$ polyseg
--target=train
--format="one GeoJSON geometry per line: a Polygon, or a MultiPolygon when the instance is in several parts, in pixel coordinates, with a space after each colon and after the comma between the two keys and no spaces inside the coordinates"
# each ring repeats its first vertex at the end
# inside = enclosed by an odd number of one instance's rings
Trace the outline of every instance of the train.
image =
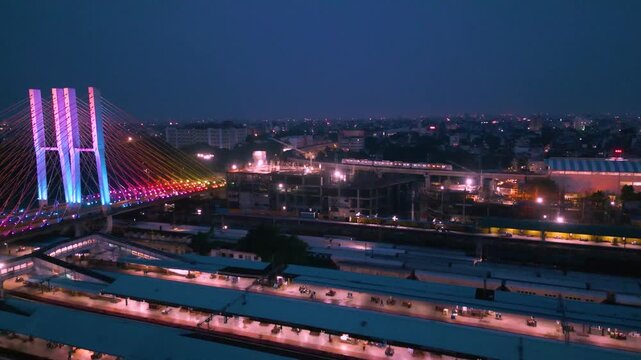
{"type": "Polygon", "coordinates": [[[346,159],[342,159],[341,163],[347,165],[357,165],[379,167],[406,168],[404,169],[432,170],[446,170],[450,171],[453,170],[453,166],[448,164],[434,163],[412,163],[400,161],[378,160],[357,159],[347,158],[346,159]]]}

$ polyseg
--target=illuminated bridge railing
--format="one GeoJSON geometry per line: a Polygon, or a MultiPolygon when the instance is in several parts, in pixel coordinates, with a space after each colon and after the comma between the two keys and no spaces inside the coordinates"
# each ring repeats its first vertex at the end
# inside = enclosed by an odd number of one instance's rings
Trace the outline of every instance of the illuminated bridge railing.
{"type": "Polygon", "coordinates": [[[26,274],[30,272],[34,265],[33,261],[30,257],[22,259],[16,259],[10,262],[6,263],[0,263],[0,281],[3,281],[9,278],[26,274]]]}
{"type": "Polygon", "coordinates": [[[119,248],[131,253],[134,256],[140,257],[145,259],[156,260],[160,259],[159,255],[152,249],[148,249],[143,246],[136,245],[114,239],[108,236],[96,235],[90,235],[58,245],[44,251],[45,254],[49,256],[59,258],[79,253],[79,252],[96,247],[99,243],[105,244],[110,247],[114,247],[119,248]]]}
{"type": "Polygon", "coordinates": [[[88,249],[92,247],[96,244],[97,240],[93,238],[82,238],[75,241],[71,243],[66,243],[55,247],[45,252],[46,255],[57,258],[77,253],[84,250],[88,249]]]}

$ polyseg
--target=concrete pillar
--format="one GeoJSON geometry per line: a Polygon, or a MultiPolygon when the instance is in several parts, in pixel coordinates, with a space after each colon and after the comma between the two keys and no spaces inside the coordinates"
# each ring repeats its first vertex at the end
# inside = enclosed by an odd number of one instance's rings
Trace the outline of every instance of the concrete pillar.
{"type": "Polygon", "coordinates": [[[84,233],[83,224],[79,222],[74,222],[74,237],[80,237],[84,235],[84,233]]]}
{"type": "Polygon", "coordinates": [[[412,189],[411,194],[411,221],[415,221],[415,191],[416,190],[412,189]]]}
{"type": "Polygon", "coordinates": [[[106,221],[105,227],[103,232],[106,233],[111,233],[113,230],[113,216],[111,215],[107,215],[105,219],[106,221]]]}

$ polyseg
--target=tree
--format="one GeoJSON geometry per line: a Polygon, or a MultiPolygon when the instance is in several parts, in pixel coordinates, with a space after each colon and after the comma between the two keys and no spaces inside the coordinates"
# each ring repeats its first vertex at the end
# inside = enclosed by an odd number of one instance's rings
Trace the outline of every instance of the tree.
{"type": "Polygon", "coordinates": [[[209,233],[200,233],[193,236],[189,245],[190,248],[195,252],[201,255],[208,255],[208,254],[212,248],[212,244],[209,241],[209,233]]]}
{"type": "Polygon", "coordinates": [[[294,235],[287,235],[281,234],[278,228],[270,225],[261,225],[255,228],[250,229],[245,237],[239,240],[236,247],[237,250],[255,253],[265,261],[269,261],[277,265],[284,264],[308,264],[307,244],[299,239],[294,235]]]}
{"type": "Polygon", "coordinates": [[[641,193],[635,193],[634,188],[632,185],[624,185],[621,190],[621,200],[624,201],[637,201],[641,200],[641,193]]]}

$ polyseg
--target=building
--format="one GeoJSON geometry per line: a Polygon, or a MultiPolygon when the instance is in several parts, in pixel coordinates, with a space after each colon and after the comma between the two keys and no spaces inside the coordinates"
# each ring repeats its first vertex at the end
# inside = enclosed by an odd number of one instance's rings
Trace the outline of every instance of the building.
{"type": "Polygon", "coordinates": [[[365,130],[342,130],[339,134],[339,147],[345,151],[356,152],[361,151],[365,149],[365,130]]]}
{"type": "Polygon", "coordinates": [[[186,128],[168,127],[165,129],[166,141],[175,147],[179,148],[190,145],[199,144],[206,144],[215,148],[232,149],[237,145],[245,142],[248,132],[247,128],[243,127],[229,126],[217,126],[219,127],[197,128],[186,128]]]}
{"type": "Polygon", "coordinates": [[[641,159],[605,158],[601,159],[597,158],[550,158],[545,161],[549,169],[550,178],[558,184],[562,191],[569,193],[589,193],[597,191],[602,191],[619,194],[623,185],[632,185],[636,191],[641,191],[641,159]]]}
{"type": "Polygon", "coordinates": [[[365,172],[357,172],[351,173],[326,167],[322,168],[305,165],[285,164],[271,165],[258,169],[255,164],[252,166],[227,172],[227,199],[229,207],[235,209],[265,211],[275,211],[281,214],[299,214],[303,212],[315,212],[332,219],[346,219],[356,216],[389,216],[393,215],[411,217],[411,193],[415,185],[423,182],[422,177],[403,174],[377,174],[365,172]]]}
{"type": "Polygon", "coordinates": [[[272,210],[293,212],[298,211],[318,211],[322,206],[321,173],[318,169],[314,169],[304,166],[274,164],[259,168],[255,165],[244,168],[227,172],[227,199],[229,208],[248,210],[272,210]]]}

